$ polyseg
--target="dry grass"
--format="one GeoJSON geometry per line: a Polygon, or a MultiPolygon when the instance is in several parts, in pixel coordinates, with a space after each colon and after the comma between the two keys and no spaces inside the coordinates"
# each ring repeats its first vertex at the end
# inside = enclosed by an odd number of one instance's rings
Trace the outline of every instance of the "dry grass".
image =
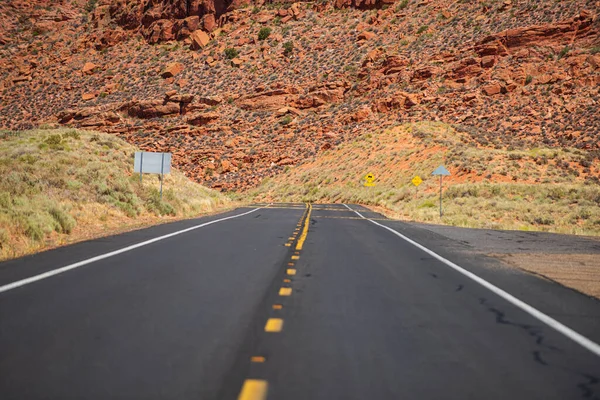
{"type": "Polygon", "coordinates": [[[401,219],[449,224],[453,226],[546,231],[575,234],[600,235],[600,188],[595,181],[584,179],[579,173],[579,168],[589,168],[596,174],[597,166],[587,165],[588,156],[584,151],[566,148],[562,150],[539,148],[514,151],[473,146],[461,133],[442,123],[421,123],[403,125],[387,131],[366,135],[353,142],[344,144],[335,149],[321,153],[317,158],[265,182],[257,189],[247,193],[253,201],[299,201],[355,203],[380,207],[390,216],[401,219]],[[444,215],[440,220],[438,207],[439,180],[430,174],[440,164],[446,165],[453,175],[444,180],[444,215]],[[372,172],[377,178],[375,187],[363,187],[363,176],[372,172]],[[418,190],[409,181],[418,174],[424,181],[418,190]]]}
{"type": "Polygon", "coordinates": [[[146,175],[141,185],[138,176],[133,174],[133,156],[136,149],[122,140],[107,134],[69,129],[52,130],[32,130],[5,137],[0,142],[0,259],[7,259],[65,243],[134,227],[138,227],[163,221],[195,216],[231,206],[231,202],[220,194],[192,182],[177,171],[165,176],[163,200],[159,196],[159,182],[157,175],[146,175]]]}

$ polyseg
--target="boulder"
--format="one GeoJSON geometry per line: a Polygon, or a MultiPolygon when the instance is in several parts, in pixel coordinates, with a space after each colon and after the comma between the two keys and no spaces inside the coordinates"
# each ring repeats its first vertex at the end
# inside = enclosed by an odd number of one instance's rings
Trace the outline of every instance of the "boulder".
{"type": "Polygon", "coordinates": [[[482,87],[482,91],[485,95],[490,96],[496,95],[501,93],[502,89],[501,85],[497,83],[492,83],[482,87]]]}
{"type": "Polygon", "coordinates": [[[191,46],[190,46],[192,50],[197,50],[204,47],[210,42],[210,38],[207,33],[201,30],[195,30],[190,36],[191,42],[192,40],[191,46]]]}
{"type": "Polygon", "coordinates": [[[205,31],[209,32],[213,32],[217,27],[217,25],[214,14],[206,14],[202,19],[202,26],[205,31]]]}
{"type": "Polygon", "coordinates": [[[95,69],[97,68],[97,65],[93,63],[89,62],[86,62],[83,67],[81,71],[82,71],[82,73],[89,75],[93,74],[95,69]]]}
{"type": "Polygon", "coordinates": [[[362,40],[369,40],[375,37],[376,35],[375,33],[367,31],[363,31],[358,35],[357,40],[361,41],[362,40]]]}
{"type": "Polygon", "coordinates": [[[481,67],[484,68],[490,68],[494,66],[496,61],[496,57],[494,56],[485,56],[481,58],[481,67]]]}
{"type": "Polygon", "coordinates": [[[198,98],[198,102],[202,104],[205,104],[210,106],[214,106],[222,103],[223,102],[223,98],[219,96],[203,96],[198,98]]]}
{"type": "Polygon", "coordinates": [[[171,78],[177,75],[183,71],[184,67],[184,65],[178,62],[168,64],[164,71],[160,75],[164,78],[171,78]]]}
{"type": "Polygon", "coordinates": [[[87,93],[83,93],[82,96],[82,100],[84,101],[88,101],[93,99],[96,98],[97,94],[94,92],[89,92],[87,93]]]}
{"type": "Polygon", "coordinates": [[[220,115],[215,112],[206,112],[202,113],[197,113],[190,116],[185,120],[190,124],[196,126],[202,126],[210,123],[218,119],[219,119],[220,115]]]}

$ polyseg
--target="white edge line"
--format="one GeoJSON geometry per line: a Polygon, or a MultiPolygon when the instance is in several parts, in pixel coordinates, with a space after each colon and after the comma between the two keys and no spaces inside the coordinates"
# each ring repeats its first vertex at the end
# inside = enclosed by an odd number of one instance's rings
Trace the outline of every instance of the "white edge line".
{"type": "Polygon", "coordinates": [[[219,219],[211,221],[198,225],[158,237],[126,247],[72,264],[37,275],[14,282],[0,287],[0,293],[8,291],[25,285],[51,277],[79,267],[123,253],[175,236],[197,229],[216,223],[235,218],[247,215],[262,208],[257,208],[250,211],[243,213],[219,219]]]}
{"type": "Polygon", "coordinates": [[[483,286],[510,303],[552,328],[596,355],[600,357],[600,345],[596,343],[563,324],[503,290],[471,272],[448,260],[422,245],[416,242],[393,229],[363,216],[363,215],[344,204],[350,210],[354,212],[362,218],[389,231],[440,261],[460,273],[464,275],[483,286]]]}

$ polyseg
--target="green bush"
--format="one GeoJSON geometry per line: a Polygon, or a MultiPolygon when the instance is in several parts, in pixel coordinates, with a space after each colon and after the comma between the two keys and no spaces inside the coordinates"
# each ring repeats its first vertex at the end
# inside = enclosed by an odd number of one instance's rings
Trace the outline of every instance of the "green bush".
{"type": "Polygon", "coordinates": [[[23,229],[25,234],[32,240],[37,242],[41,241],[45,238],[46,234],[51,232],[53,230],[48,228],[42,219],[39,215],[34,215],[29,217],[25,217],[24,220],[20,219],[24,224],[23,229]]]}
{"type": "Polygon", "coordinates": [[[426,200],[417,207],[419,208],[433,208],[437,206],[437,203],[431,200],[426,200]]]}
{"type": "Polygon", "coordinates": [[[571,50],[570,46],[567,45],[561,50],[558,56],[558,58],[559,60],[566,56],[569,52],[571,50]]]}
{"type": "Polygon", "coordinates": [[[96,8],[96,5],[98,0],[88,0],[84,8],[85,10],[86,11],[90,13],[91,12],[96,8]]]}
{"type": "Polygon", "coordinates": [[[76,225],[76,221],[71,215],[57,207],[54,207],[49,210],[50,214],[58,224],[57,228],[57,232],[62,233],[71,234],[72,230],[76,225]]]}
{"type": "Polygon", "coordinates": [[[52,147],[52,146],[56,146],[61,144],[62,140],[62,136],[59,134],[53,134],[49,136],[43,141],[47,144],[52,147]]]}
{"type": "Polygon", "coordinates": [[[397,5],[396,10],[397,12],[402,10],[406,8],[408,6],[409,0],[403,0],[397,5]]]}
{"type": "Polygon", "coordinates": [[[172,205],[160,199],[160,193],[158,189],[152,188],[150,192],[150,195],[146,202],[146,206],[149,211],[154,213],[158,215],[169,215],[176,216],[176,211],[172,205]]]}
{"type": "Polygon", "coordinates": [[[263,40],[267,39],[270,36],[271,32],[271,28],[266,27],[262,27],[264,28],[261,28],[258,34],[258,39],[262,41],[263,40]]]}
{"type": "Polygon", "coordinates": [[[63,134],[63,138],[72,138],[78,140],[80,139],[80,135],[77,131],[73,129],[68,131],[63,134]]]}
{"type": "Polygon", "coordinates": [[[0,249],[1,249],[7,246],[10,240],[10,236],[7,230],[3,229],[0,228],[0,249]]]}
{"type": "Polygon", "coordinates": [[[7,209],[12,206],[12,202],[11,195],[9,192],[0,192],[0,208],[4,208],[7,209]]]}
{"type": "Polygon", "coordinates": [[[294,46],[292,41],[288,41],[283,44],[284,52],[284,54],[289,55],[293,52],[293,50],[294,46]]]}
{"type": "Polygon", "coordinates": [[[43,150],[46,146],[53,150],[70,150],[70,149],[67,144],[63,141],[63,137],[59,134],[52,134],[45,139],[44,142],[39,145],[39,149],[43,150]]]}
{"type": "Polygon", "coordinates": [[[239,52],[234,48],[227,48],[224,50],[224,54],[226,58],[231,60],[232,59],[236,58],[239,54],[239,52]]]}

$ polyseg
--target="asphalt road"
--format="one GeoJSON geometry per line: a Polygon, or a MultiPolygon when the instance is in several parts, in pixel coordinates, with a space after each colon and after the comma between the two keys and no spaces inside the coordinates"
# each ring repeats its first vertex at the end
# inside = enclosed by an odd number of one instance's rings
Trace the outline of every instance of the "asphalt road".
{"type": "Polygon", "coordinates": [[[460,252],[460,243],[412,225],[388,220],[359,206],[319,205],[284,204],[240,209],[216,216],[174,223],[73,245],[0,264],[0,399],[347,399],[600,399],[600,302],[550,281],[505,267],[490,258],[460,252]]]}

